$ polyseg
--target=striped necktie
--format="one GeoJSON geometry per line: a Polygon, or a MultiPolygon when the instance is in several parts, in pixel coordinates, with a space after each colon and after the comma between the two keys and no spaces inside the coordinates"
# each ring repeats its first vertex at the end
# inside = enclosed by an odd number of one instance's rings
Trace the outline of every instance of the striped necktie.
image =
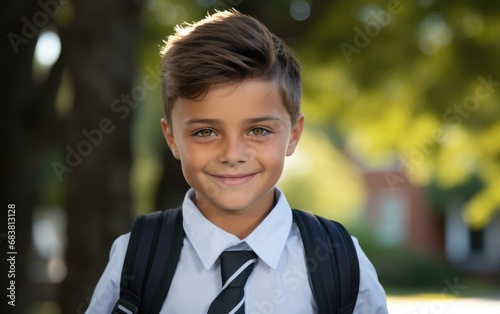
{"type": "Polygon", "coordinates": [[[244,297],[244,287],[249,276],[253,269],[257,256],[253,251],[224,251],[220,257],[222,282],[223,286],[220,293],[211,304],[207,314],[245,314],[244,297]]]}

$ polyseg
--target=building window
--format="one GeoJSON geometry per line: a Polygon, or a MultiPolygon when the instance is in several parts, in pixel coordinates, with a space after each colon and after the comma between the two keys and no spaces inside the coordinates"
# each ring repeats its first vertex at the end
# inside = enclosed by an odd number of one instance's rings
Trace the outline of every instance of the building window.
{"type": "Polygon", "coordinates": [[[484,229],[469,229],[470,243],[471,254],[472,253],[482,253],[484,248],[484,229]]]}
{"type": "Polygon", "coordinates": [[[377,202],[378,222],[376,226],[376,232],[378,241],[385,246],[395,247],[404,244],[407,237],[407,202],[405,196],[402,194],[394,193],[389,191],[380,195],[377,202]]]}

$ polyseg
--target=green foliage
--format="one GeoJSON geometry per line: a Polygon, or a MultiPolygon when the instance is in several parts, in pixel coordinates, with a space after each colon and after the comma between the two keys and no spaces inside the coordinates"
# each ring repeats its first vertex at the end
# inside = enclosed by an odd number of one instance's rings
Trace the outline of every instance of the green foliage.
{"type": "Polygon", "coordinates": [[[386,247],[379,245],[370,233],[361,225],[358,226],[350,228],[351,232],[356,236],[365,253],[373,264],[377,272],[379,280],[386,289],[394,292],[401,291],[401,289],[436,288],[442,288],[444,280],[450,280],[461,274],[442,258],[438,255],[431,255],[401,247],[386,247]]]}
{"type": "Polygon", "coordinates": [[[497,59],[500,51],[499,22],[500,8],[492,6],[489,2],[469,3],[446,1],[357,1],[353,2],[337,2],[325,11],[298,50],[304,65],[304,111],[315,123],[340,134],[347,150],[369,168],[401,167],[405,179],[420,187],[434,182],[444,191],[466,183],[475,175],[485,186],[468,202],[465,216],[472,225],[483,226],[500,207],[500,105],[500,64],[497,59]]]}
{"type": "Polygon", "coordinates": [[[278,184],[283,190],[291,206],[310,211],[328,218],[340,221],[345,224],[352,224],[359,214],[365,200],[362,177],[347,158],[332,145],[328,137],[323,132],[307,128],[303,134],[299,146],[293,155],[287,158],[283,176],[278,184]]]}
{"type": "Polygon", "coordinates": [[[369,256],[376,269],[380,281],[385,287],[409,288],[419,288],[442,287],[444,280],[457,277],[458,272],[451,268],[448,263],[435,257],[427,256],[414,251],[402,249],[396,250],[379,250],[373,256],[369,256]]]}

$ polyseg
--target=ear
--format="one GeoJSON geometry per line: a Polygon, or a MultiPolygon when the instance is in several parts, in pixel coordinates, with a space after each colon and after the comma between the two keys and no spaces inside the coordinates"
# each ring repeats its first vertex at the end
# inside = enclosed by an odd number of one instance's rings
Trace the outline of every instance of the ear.
{"type": "Polygon", "coordinates": [[[294,125],[292,128],[291,134],[288,145],[286,153],[286,157],[292,155],[296,148],[301,136],[303,130],[304,122],[304,116],[301,112],[296,120],[294,125]]]}
{"type": "Polygon", "coordinates": [[[161,118],[161,124],[162,132],[167,143],[173,155],[176,159],[180,160],[180,156],[179,152],[173,132],[172,128],[168,123],[165,118],[161,118]]]}

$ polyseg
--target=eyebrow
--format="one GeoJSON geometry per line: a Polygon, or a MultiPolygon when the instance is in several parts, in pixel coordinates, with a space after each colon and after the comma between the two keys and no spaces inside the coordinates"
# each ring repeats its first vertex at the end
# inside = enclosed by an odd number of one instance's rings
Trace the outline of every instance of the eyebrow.
{"type": "Polygon", "coordinates": [[[220,124],[221,122],[220,120],[216,119],[191,119],[184,122],[185,125],[202,124],[207,124],[211,125],[220,124]]]}
{"type": "MultiPolygon", "coordinates": [[[[203,118],[205,119],[192,119],[188,120],[183,124],[187,125],[200,124],[217,125],[222,124],[222,121],[218,119],[209,119],[203,118]]],[[[280,121],[282,120],[278,117],[270,115],[266,116],[260,117],[246,119],[244,122],[246,124],[250,124],[269,121],[280,121]]]]}

